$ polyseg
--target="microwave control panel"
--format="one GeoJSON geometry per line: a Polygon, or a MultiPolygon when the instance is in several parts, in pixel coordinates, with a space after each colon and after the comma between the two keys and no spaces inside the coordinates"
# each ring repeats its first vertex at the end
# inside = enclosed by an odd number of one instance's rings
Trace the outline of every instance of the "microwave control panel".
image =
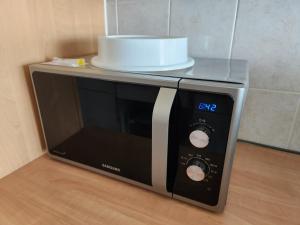
{"type": "Polygon", "coordinates": [[[234,101],[229,95],[216,94],[201,92],[180,90],[178,94],[178,119],[177,125],[179,142],[178,153],[177,170],[173,189],[173,193],[180,196],[209,205],[213,206],[218,203],[220,189],[222,178],[223,166],[225,157],[234,101]]]}

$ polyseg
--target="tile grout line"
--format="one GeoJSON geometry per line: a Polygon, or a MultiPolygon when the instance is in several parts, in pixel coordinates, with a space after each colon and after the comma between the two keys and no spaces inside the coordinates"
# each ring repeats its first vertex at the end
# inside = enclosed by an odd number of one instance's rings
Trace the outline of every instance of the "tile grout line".
{"type": "Polygon", "coordinates": [[[119,23],[118,8],[118,0],[115,0],[115,8],[116,22],[116,34],[119,35],[119,23]]]}
{"type": "Polygon", "coordinates": [[[290,129],[288,138],[287,143],[287,149],[291,149],[288,147],[290,147],[290,143],[293,135],[293,132],[295,128],[297,117],[299,113],[300,109],[300,98],[299,98],[297,103],[297,107],[293,118],[291,127],[290,129]]]}
{"type": "Polygon", "coordinates": [[[171,1],[173,0],[169,0],[168,5],[168,22],[167,20],[168,24],[168,30],[167,33],[168,31],[168,36],[170,36],[171,30],[171,6],[172,2],[171,1]]]}
{"type": "Polygon", "coordinates": [[[236,31],[236,26],[238,17],[240,2],[240,0],[237,0],[235,15],[234,20],[232,35],[230,43],[229,55],[229,59],[233,58],[232,57],[233,47],[236,31]]]}
{"type": "Polygon", "coordinates": [[[109,35],[108,34],[108,23],[107,19],[108,21],[107,14],[107,0],[102,1],[104,2],[104,28],[105,36],[109,35]]]}
{"type": "Polygon", "coordinates": [[[260,91],[266,91],[274,93],[283,94],[287,94],[300,95],[300,92],[296,91],[291,91],[279,90],[267,89],[261,88],[257,88],[249,87],[249,89],[260,91]]]}

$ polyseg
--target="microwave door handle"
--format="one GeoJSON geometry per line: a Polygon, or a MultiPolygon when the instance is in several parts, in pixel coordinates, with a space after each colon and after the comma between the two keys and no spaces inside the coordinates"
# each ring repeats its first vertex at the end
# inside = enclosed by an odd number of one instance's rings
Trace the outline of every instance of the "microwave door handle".
{"type": "Polygon", "coordinates": [[[167,163],[168,151],[169,129],[169,121],[171,110],[176,93],[178,89],[164,88],[160,88],[160,90],[155,103],[153,111],[152,122],[152,184],[153,190],[159,193],[169,195],[166,185],[167,181],[167,163]]]}

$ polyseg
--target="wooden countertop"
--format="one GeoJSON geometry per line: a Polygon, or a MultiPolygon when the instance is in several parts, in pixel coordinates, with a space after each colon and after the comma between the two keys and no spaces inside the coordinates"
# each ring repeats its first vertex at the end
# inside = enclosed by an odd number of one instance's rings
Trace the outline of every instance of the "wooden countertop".
{"type": "Polygon", "coordinates": [[[238,148],[230,185],[227,206],[223,214],[215,214],[179,201],[164,197],[159,195],[119,181],[50,159],[45,155],[6,177],[0,180],[0,225],[83,225],[106,224],[134,225],[139,224],[163,225],[180,224],[202,225],[209,224],[247,225],[254,224],[272,225],[277,224],[283,225],[300,224],[300,155],[282,152],[244,143],[238,143],[238,148]]]}

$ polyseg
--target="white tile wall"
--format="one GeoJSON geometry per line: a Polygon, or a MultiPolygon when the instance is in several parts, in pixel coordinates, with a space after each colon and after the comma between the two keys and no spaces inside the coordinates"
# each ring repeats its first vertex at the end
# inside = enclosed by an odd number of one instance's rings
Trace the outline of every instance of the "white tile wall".
{"type": "Polygon", "coordinates": [[[118,20],[119,34],[130,34],[153,35],[168,35],[168,30],[169,22],[168,24],[169,10],[169,0],[117,0],[118,8],[118,20]]]}
{"type": "Polygon", "coordinates": [[[279,1],[267,0],[240,0],[236,24],[235,34],[232,52],[232,58],[243,58],[249,60],[250,70],[250,87],[255,88],[250,91],[248,100],[243,118],[239,136],[240,138],[268,145],[294,150],[300,152],[300,119],[296,120],[297,108],[299,104],[300,94],[300,15],[300,1],[296,0],[279,1]],[[266,105],[266,109],[262,110],[261,106],[262,102],[266,105]]]}
{"type": "Polygon", "coordinates": [[[250,64],[250,89],[240,129],[239,138],[257,143],[284,148],[300,152],[300,12],[300,0],[288,0],[284,1],[276,0],[159,0],[107,0],[107,14],[109,34],[116,34],[118,29],[120,34],[181,35],[189,36],[189,53],[194,56],[224,58],[228,57],[247,59],[250,64]],[[117,2],[117,11],[115,6],[117,2]]]}
{"type": "Polygon", "coordinates": [[[250,86],[255,88],[266,89],[290,91],[296,91],[300,92],[300,6],[300,0],[286,0],[282,1],[268,0],[240,0],[239,7],[238,18],[236,24],[235,37],[233,49],[233,58],[245,58],[249,60],[251,71],[250,86]]]}
{"type": "Polygon", "coordinates": [[[187,36],[189,39],[189,53],[193,56],[216,58],[230,58],[231,44],[233,36],[234,24],[238,0],[172,0],[171,8],[170,29],[170,34],[177,36],[187,36]]]}
{"type": "Polygon", "coordinates": [[[277,92],[279,91],[274,91],[255,89],[250,88],[248,94],[240,128],[239,138],[250,141],[282,148],[288,148],[288,143],[291,132],[293,121],[300,97],[300,94],[277,92]]]}
{"type": "Polygon", "coordinates": [[[294,122],[293,126],[293,130],[292,130],[290,139],[288,149],[300,152],[300,99],[299,99],[297,111],[294,122]]]}

